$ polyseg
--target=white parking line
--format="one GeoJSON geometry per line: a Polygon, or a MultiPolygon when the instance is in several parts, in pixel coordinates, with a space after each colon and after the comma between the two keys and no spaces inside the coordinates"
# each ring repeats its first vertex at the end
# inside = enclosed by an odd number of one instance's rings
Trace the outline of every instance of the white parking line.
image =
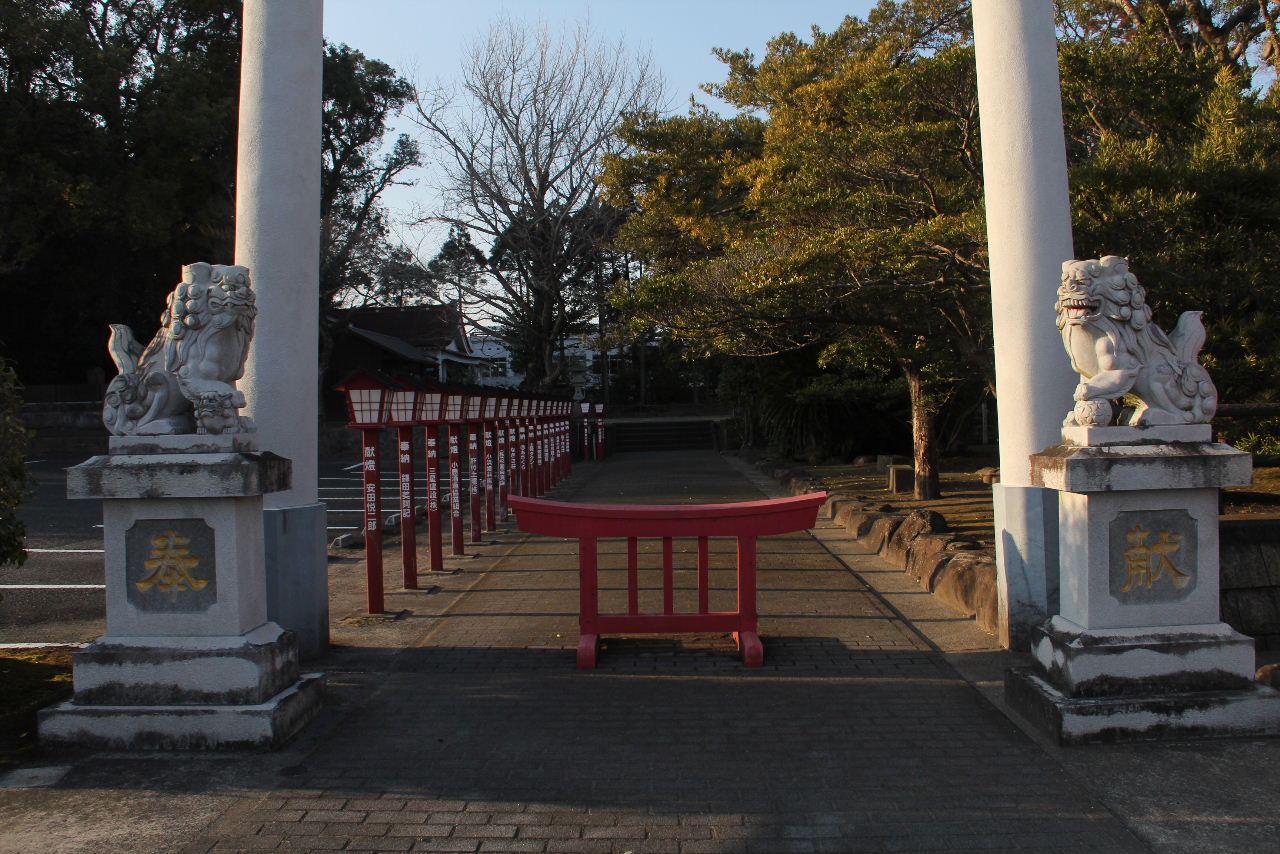
{"type": "Polygon", "coordinates": [[[0,649],[12,649],[16,650],[25,649],[37,649],[59,647],[76,648],[81,649],[90,645],[89,643],[75,642],[33,642],[31,643],[0,643],[0,649]]]}
{"type": "Polygon", "coordinates": [[[26,551],[30,553],[84,553],[103,554],[105,549],[67,549],[45,548],[27,548],[26,551]]]}
{"type": "Polygon", "coordinates": [[[91,589],[96,590],[105,589],[105,584],[0,584],[0,590],[87,590],[91,589]]]}

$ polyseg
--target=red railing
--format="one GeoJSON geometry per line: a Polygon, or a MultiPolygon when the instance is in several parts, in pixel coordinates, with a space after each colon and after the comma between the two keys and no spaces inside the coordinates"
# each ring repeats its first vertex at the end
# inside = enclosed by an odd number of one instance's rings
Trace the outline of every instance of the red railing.
{"type": "Polygon", "coordinates": [[[584,670],[595,667],[600,634],[634,634],[704,632],[733,632],[747,667],[763,664],[763,649],[758,635],[756,539],[760,536],[789,533],[812,527],[827,495],[821,492],[797,497],[727,504],[695,505],[601,505],[565,503],[518,496],[508,499],[521,530],[542,535],[579,539],[580,600],[580,634],[576,665],[584,670]],[[600,613],[598,540],[610,538],[626,538],[627,613],[600,613]],[[731,537],[737,539],[737,608],[733,611],[710,611],[710,541],[711,537],[731,537]],[[662,613],[640,613],[638,539],[661,539],[662,560],[662,613]],[[697,539],[697,611],[677,613],[673,538],[697,539]]]}

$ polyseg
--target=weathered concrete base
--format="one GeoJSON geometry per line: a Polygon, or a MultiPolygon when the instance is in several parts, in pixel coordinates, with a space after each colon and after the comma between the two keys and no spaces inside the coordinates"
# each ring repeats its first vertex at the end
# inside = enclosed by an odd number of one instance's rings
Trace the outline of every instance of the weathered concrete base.
{"type": "Polygon", "coordinates": [[[324,679],[322,673],[304,675],[293,685],[263,703],[248,705],[168,705],[146,706],[78,705],[73,699],[40,712],[40,740],[45,747],[71,747],[116,750],[235,750],[276,748],[284,744],[312,719],[321,707],[324,679]]]}
{"type": "Polygon", "coordinates": [[[1256,665],[1254,641],[1222,623],[1135,629],[1118,628],[1086,630],[1059,615],[1034,631],[1030,647],[1044,678],[1066,695],[1075,698],[1099,697],[1104,698],[1244,689],[1251,685],[1256,665]]]}
{"type": "Polygon", "coordinates": [[[47,746],[75,746],[108,749],[216,750],[276,747],[289,739],[320,709],[324,679],[322,674],[299,675],[296,635],[269,622],[243,635],[231,637],[104,637],[75,655],[73,669],[76,692],[72,700],[42,711],[39,720],[40,741],[47,746]]]}
{"type": "Polygon", "coordinates": [[[75,704],[82,706],[251,705],[265,702],[298,681],[297,637],[271,622],[244,635],[233,637],[104,637],[74,655],[75,704]]]}
{"type": "Polygon", "coordinates": [[[1068,697],[1030,668],[1014,668],[1006,673],[1005,698],[1009,705],[1038,728],[1047,732],[1063,745],[1144,741],[1179,738],[1280,736],[1280,691],[1255,683],[1237,690],[1172,693],[1155,696],[1091,697],[1068,697]]]}
{"type": "Polygon", "coordinates": [[[327,651],[329,643],[328,561],[326,543],[326,506],[320,503],[295,507],[264,509],[263,514],[263,532],[268,618],[297,635],[299,657],[304,660],[318,657],[327,651]]]}

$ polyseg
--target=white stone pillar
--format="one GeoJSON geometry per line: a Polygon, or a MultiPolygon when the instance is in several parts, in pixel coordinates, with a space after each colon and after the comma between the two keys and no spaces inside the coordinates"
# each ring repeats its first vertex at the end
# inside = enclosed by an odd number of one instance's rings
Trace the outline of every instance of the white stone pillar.
{"type": "Polygon", "coordinates": [[[1062,262],[1073,257],[1069,196],[1052,0],[974,0],[973,11],[983,154],[987,220],[990,256],[999,425],[1001,482],[994,490],[1002,636],[1009,646],[1021,646],[1030,628],[1054,614],[1057,595],[1057,496],[1030,483],[1030,455],[1059,442],[1059,431],[1076,382],[1054,323],[1053,304],[1062,262]]]}
{"type": "Polygon", "coordinates": [[[236,207],[236,262],[250,268],[258,295],[257,330],[241,387],[249,401],[245,412],[255,418],[261,447],[293,460],[293,487],[268,497],[265,526],[269,608],[273,619],[298,633],[303,656],[320,651],[327,643],[327,592],[324,506],[318,502],[318,297],[323,37],[323,0],[244,0],[236,207]]]}

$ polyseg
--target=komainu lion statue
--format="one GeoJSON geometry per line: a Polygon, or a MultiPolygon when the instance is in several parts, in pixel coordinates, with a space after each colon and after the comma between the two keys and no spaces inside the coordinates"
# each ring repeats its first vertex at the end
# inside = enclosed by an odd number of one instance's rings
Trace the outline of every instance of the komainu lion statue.
{"type": "Polygon", "coordinates": [[[237,414],[245,404],[244,396],[233,384],[242,377],[256,317],[255,296],[250,285],[249,271],[246,267],[197,263],[182,268],[182,280],[168,297],[159,330],[144,350],[128,326],[112,323],[108,349],[120,373],[108,384],[103,413],[104,424],[115,435],[213,434],[246,432],[254,429],[249,419],[237,414]]]}
{"type": "Polygon", "coordinates": [[[1063,343],[1081,380],[1074,393],[1076,404],[1065,420],[1064,425],[1103,426],[1116,425],[1143,426],[1209,423],[1217,409],[1217,391],[1206,370],[1196,361],[1206,336],[1199,311],[1184,311],[1172,333],[1167,334],[1154,323],[1143,290],[1122,256],[1107,256],[1100,259],[1065,262],[1055,308],[1063,343]]]}

